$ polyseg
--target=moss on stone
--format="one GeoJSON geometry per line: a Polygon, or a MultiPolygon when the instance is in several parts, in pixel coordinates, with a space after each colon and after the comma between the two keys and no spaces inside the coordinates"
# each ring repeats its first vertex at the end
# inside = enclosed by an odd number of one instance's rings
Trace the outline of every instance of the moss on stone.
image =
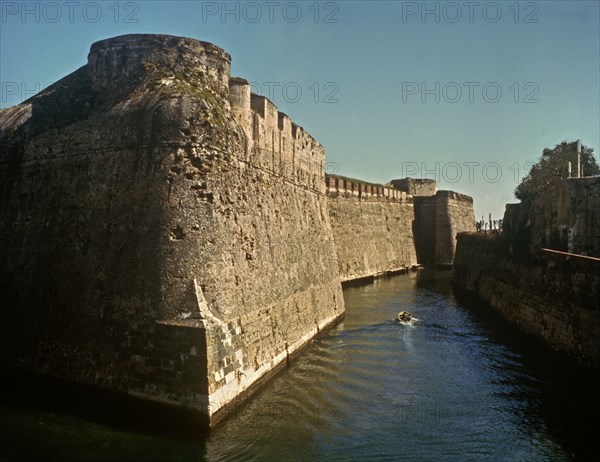
{"type": "Polygon", "coordinates": [[[187,95],[195,99],[201,100],[207,103],[208,108],[203,115],[208,124],[221,126],[225,125],[227,120],[227,116],[223,108],[223,101],[224,97],[209,79],[207,79],[203,72],[196,68],[189,67],[178,71],[174,71],[152,62],[144,62],[143,64],[151,79],[148,84],[152,90],[158,90],[162,91],[169,96],[176,96],[187,95]],[[164,81],[170,81],[169,85],[164,81]]]}

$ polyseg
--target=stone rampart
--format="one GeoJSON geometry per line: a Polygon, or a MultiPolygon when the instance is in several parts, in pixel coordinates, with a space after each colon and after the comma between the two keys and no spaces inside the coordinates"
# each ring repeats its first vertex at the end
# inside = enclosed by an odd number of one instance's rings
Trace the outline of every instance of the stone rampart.
{"type": "Polygon", "coordinates": [[[503,236],[493,238],[472,234],[459,234],[453,272],[453,283],[458,290],[477,296],[519,328],[546,343],[550,348],[568,353],[583,365],[599,370],[600,364],[600,342],[597,335],[600,330],[600,260],[543,252],[532,258],[525,258],[516,254],[513,241],[503,236]]]}
{"type": "MultiPolygon", "coordinates": [[[[93,43],[86,65],[16,107],[0,110],[0,310],[0,362],[196,411],[211,425],[218,421],[234,403],[251,392],[313,338],[344,315],[341,282],[387,274],[416,265],[414,234],[451,246],[456,232],[467,222],[473,201],[456,193],[438,192],[420,225],[411,195],[398,189],[324,173],[324,147],[265,98],[251,94],[247,80],[230,77],[230,55],[212,44],[182,37],[134,34],[93,43]]],[[[452,261],[434,241],[434,260],[452,261]]]]}
{"type": "Polygon", "coordinates": [[[475,231],[475,221],[473,205],[473,199],[468,196],[451,191],[437,191],[434,196],[419,196],[414,198],[415,206],[415,242],[419,263],[427,265],[451,265],[453,261],[456,247],[456,235],[461,232],[475,231]]]}
{"type": "Polygon", "coordinates": [[[86,65],[17,107],[0,110],[0,292],[3,320],[0,327],[1,360],[5,362],[153,400],[198,410],[212,425],[236,399],[250,391],[296,351],[343,315],[344,309],[336,252],[324,191],[323,148],[266,100],[246,94],[236,99],[232,87],[244,86],[242,80],[229,80],[230,56],[214,45],[187,38],[153,35],[128,35],[94,43],[86,65]]]}
{"type": "Polygon", "coordinates": [[[338,195],[347,196],[352,196],[363,199],[370,198],[386,198],[393,201],[410,202],[410,195],[394,188],[387,187],[381,184],[371,183],[361,180],[349,178],[337,175],[326,175],[325,182],[326,189],[330,197],[337,197],[338,195]]]}
{"type": "Polygon", "coordinates": [[[423,178],[424,179],[416,179],[408,177],[409,178],[397,179],[391,180],[390,184],[395,188],[413,196],[434,196],[438,190],[437,189],[437,184],[436,180],[423,178]]]}
{"type": "Polygon", "coordinates": [[[519,204],[507,204],[501,234],[491,238],[475,235],[459,235],[453,278],[456,287],[480,298],[524,331],[542,340],[553,349],[564,351],[576,358],[580,363],[598,370],[600,366],[600,342],[597,337],[600,326],[600,262],[599,243],[600,177],[563,179],[556,187],[550,188],[519,204]]]}
{"type": "Polygon", "coordinates": [[[338,257],[337,265],[343,280],[348,281],[374,277],[408,269],[417,264],[412,231],[412,223],[414,219],[414,210],[412,197],[403,192],[380,185],[328,174],[326,180],[329,210],[338,257]]]}
{"type": "Polygon", "coordinates": [[[233,114],[246,135],[246,158],[259,167],[265,170],[294,183],[315,191],[323,192],[324,171],[323,167],[324,155],[324,148],[301,127],[294,123],[286,114],[279,112],[273,103],[263,96],[256,95],[251,93],[249,83],[243,79],[234,78],[230,80],[230,100],[233,114]]]}
{"type": "Polygon", "coordinates": [[[600,257],[600,177],[583,177],[566,179],[559,182],[557,187],[545,191],[530,201],[524,204],[512,204],[507,208],[507,212],[503,221],[507,224],[506,232],[521,234],[525,231],[529,236],[531,245],[533,249],[545,248],[600,257]]]}

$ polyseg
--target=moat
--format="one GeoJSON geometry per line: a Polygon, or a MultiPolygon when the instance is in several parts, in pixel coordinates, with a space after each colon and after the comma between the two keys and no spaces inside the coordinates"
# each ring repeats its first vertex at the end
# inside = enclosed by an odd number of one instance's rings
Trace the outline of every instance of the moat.
{"type": "Polygon", "coordinates": [[[254,460],[473,460],[552,460],[580,460],[599,451],[598,440],[600,401],[595,393],[598,383],[518,334],[515,330],[474,306],[465,307],[456,301],[450,287],[450,271],[422,270],[376,281],[372,284],[344,289],[347,316],[334,330],[318,339],[252,399],[238,408],[207,437],[180,437],[170,428],[153,428],[151,434],[140,430],[140,421],[114,427],[109,417],[101,422],[82,413],[76,414],[57,405],[53,396],[45,397],[43,391],[16,399],[14,387],[5,385],[0,410],[0,460],[141,460],[145,461],[254,460]],[[410,310],[418,320],[410,327],[392,321],[400,310],[410,310]]]}

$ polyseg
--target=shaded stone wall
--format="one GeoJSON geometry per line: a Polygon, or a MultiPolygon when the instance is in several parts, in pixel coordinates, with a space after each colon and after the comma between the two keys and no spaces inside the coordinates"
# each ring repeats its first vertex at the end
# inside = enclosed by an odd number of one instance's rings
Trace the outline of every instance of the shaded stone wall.
{"type": "Polygon", "coordinates": [[[436,203],[435,196],[427,196],[423,197],[414,197],[415,220],[413,224],[413,231],[415,239],[415,246],[418,262],[424,265],[432,265],[437,262],[436,255],[437,242],[436,223],[436,203]]]}
{"type": "Polygon", "coordinates": [[[549,189],[532,200],[516,204],[507,204],[503,222],[503,235],[519,243],[520,252],[529,254],[537,252],[541,248],[545,248],[586,255],[600,257],[600,177],[568,178],[560,182],[556,188],[549,189]]]}
{"type": "Polygon", "coordinates": [[[213,424],[232,401],[251,389],[317,333],[343,316],[344,308],[339,275],[333,262],[337,260],[324,189],[323,147],[264,100],[257,99],[254,111],[245,113],[251,98],[236,98],[229,81],[230,55],[206,42],[172,36],[129,35],[94,43],[87,65],[20,105],[0,112],[0,292],[3,318],[0,335],[2,361],[200,411],[213,424]]]}
{"type": "Polygon", "coordinates": [[[411,197],[405,193],[391,188],[332,175],[328,175],[326,179],[328,192],[328,205],[338,257],[336,264],[343,280],[348,281],[369,277],[373,277],[406,269],[417,264],[412,231],[412,223],[414,219],[414,209],[411,197]]]}
{"type": "Polygon", "coordinates": [[[568,243],[567,247],[570,252],[579,253],[583,253],[593,256],[600,257],[600,177],[586,177],[588,178],[571,179],[567,180],[567,193],[570,203],[567,214],[568,216],[567,229],[568,243]]]}
{"type": "MultiPolygon", "coordinates": [[[[0,324],[0,361],[197,411],[214,424],[239,397],[245,396],[316,335],[340,319],[345,311],[340,281],[375,276],[416,264],[412,228],[415,216],[411,196],[396,189],[339,177],[324,178],[324,147],[265,98],[251,94],[246,80],[230,77],[230,55],[212,44],[179,37],[135,34],[93,43],[86,65],[17,107],[0,110],[0,304],[4,321],[0,324]]],[[[450,219],[435,215],[431,229],[459,227],[450,219]]],[[[450,194],[442,198],[442,213],[453,213],[453,201],[462,202],[450,194]]]]}
{"type": "Polygon", "coordinates": [[[522,330],[542,340],[550,347],[573,355],[581,364],[598,369],[600,365],[600,342],[597,335],[600,330],[600,261],[547,254],[538,255],[535,259],[519,257],[515,254],[512,241],[505,237],[488,238],[472,234],[459,234],[453,272],[453,284],[459,289],[479,297],[522,330]]]}
{"type": "Polygon", "coordinates": [[[473,199],[469,196],[451,191],[437,191],[436,196],[436,262],[444,264],[452,264],[454,258],[456,247],[456,237],[458,233],[465,232],[475,231],[476,227],[473,205],[473,199]]]}
{"type": "Polygon", "coordinates": [[[404,178],[402,179],[397,179],[391,180],[390,184],[395,188],[413,196],[434,196],[437,191],[437,182],[433,179],[422,179],[404,178]]]}
{"type": "Polygon", "coordinates": [[[425,196],[415,197],[415,215],[416,219],[414,230],[417,253],[419,263],[430,265],[434,264],[451,265],[453,261],[456,247],[456,235],[460,232],[475,231],[475,221],[473,205],[473,199],[468,196],[451,191],[438,191],[434,196],[425,196]]]}
{"type": "Polygon", "coordinates": [[[544,247],[558,250],[595,256],[600,256],[600,177],[583,177],[566,179],[560,182],[557,188],[546,191],[530,203],[520,208],[528,215],[528,222],[520,226],[530,226],[531,244],[536,248],[544,247]]]}

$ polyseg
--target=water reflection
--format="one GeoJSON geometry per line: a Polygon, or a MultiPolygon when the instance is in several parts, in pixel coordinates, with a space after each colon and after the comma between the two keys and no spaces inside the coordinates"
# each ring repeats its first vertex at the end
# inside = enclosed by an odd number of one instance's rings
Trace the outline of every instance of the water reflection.
{"type": "MultiPolygon", "coordinates": [[[[572,460],[587,449],[572,439],[560,421],[569,426],[580,420],[574,409],[567,420],[563,414],[549,416],[557,409],[543,405],[565,392],[535,354],[528,356],[527,345],[515,344],[514,329],[476,316],[456,302],[451,292],[449,271],[427,271],[377,281],[372,285],[346,289],[345,294],[348,312],[345,320],[332,334],[317,342],[253,401],[252,405],[240,412],[244,425],[234,417],[210,436],[207,442],[206,458],[212,461],[238,457],[266,459],[278,458],[359,460],[370,458],[381,460],[516,460],[572,460]],[[412,326],[405,326],[392,321],[400,310],[410,311],[421,321],[412,326]],[[224,452],[228,439],[234,437],[241,442],[238,455],[224,452]],[[266,423],[256,409],[276,408],[266,423]]],[[[565,387],[573,393],[582,388],[577,381],[568,381],[565,387]]],[[[588,390],[581,399],[589,401],[593,394],[588,390]]]]}
{"type": "Polygon", "coordinates": [[[368,460],[574,460],[583,458],[590,451],[598,451],[598,400],[593,393],[598,383],[534,344],[481,306],[465,306],[457,302],[450,289],[450,271],[425,270],[378,281],[370,285],[345,289],[347,315],[342,324],[318,340],[248,402],[237,407],[229,418],[206,438],[178,442],[170,436],[142,434],[39,406],[20,407],[8,399],[0,407],[0,442],[9,458],[17,460],[25,455],[43,455],[46,460],[78,459],[83,460],[368,460]],[[409,327],[395,322],[395,315],[404,309],[420,320],[409,327]]]}

